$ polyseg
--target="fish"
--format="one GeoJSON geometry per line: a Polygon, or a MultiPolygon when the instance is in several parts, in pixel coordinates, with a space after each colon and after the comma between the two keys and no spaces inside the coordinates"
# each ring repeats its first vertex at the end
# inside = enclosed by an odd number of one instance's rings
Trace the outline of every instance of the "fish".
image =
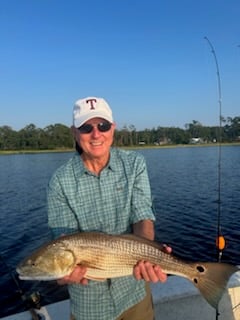
{"type": "Polygon", "coordinates": [[[226,288],[228,281],[232,274],[240,270],[237,266],[225,263],[211,262],[189,262],[163,251],[163,246],[157,242],[146,239],[132,234],[114,235],[96,232],[79,232],[62,236],[43,245],[18,264],[16,270],[21,280],[39,280],[43,281],[56,280],[70,274],[78,264],[87,268],[85,278],[96,281],[133,275],[133,268],[140,260],[147,261],[155,265],[159,265],[165,274],[180,276],[190,280],[206,300],[216,310],[226,288]]]}

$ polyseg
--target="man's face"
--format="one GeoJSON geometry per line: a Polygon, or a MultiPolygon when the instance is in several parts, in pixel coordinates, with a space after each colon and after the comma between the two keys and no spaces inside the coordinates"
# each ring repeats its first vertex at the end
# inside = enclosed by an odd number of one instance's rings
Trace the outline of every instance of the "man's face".
{"type": "Polygon", "coordinates": [[[115,128],[115,124],[114,123],[109,126],[107,121],[101,118],[94,118],[87,121],[81,126],[82,130],[80,129],[74,128],[74,135],[75,139],[79,145],[82,149],[85,155],[91,158],[98,158],[105,157],[109,155],[109,151],[113,141],[114,132],[115,128]],[[89,132],[87,131],[92,130],[89,132]],[[107,131],[100,131],[105,130],[107,131]]]}

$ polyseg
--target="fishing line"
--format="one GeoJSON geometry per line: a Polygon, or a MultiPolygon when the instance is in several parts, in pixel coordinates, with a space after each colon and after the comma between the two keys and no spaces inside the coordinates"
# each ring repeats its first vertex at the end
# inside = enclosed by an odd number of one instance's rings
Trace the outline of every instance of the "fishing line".
{"type": "MultiPolygon", "coordinates": [[[[222,107],[221,86],[221,82],[218,62],[216,54],[213,46],[209,39],[205,36],[204,39],[206,40],[210,47],[214,58],[217,74],[218,88],[218,93],[219,115],[218,137],[218,187],[217,191],[218,195],[217,202],[217,231],[216,244],[218,256],[218,262],[221,262],[222,254],[223,251],[225,247],[225,240],[223,234],[222,236],[221,227],[221,173],[222,151],[222,147],[221,149],[222,143],[222,107]]],[[[216,310],[216,320],[217,320],[220,314],[219,313],[217,308],[216,310]]]]}

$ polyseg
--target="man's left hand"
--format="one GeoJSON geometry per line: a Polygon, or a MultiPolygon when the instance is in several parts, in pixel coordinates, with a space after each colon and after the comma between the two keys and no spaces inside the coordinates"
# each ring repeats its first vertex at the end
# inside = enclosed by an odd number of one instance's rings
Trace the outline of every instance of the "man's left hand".
{"type": "Polygon", "coordinates": [[[155,283],[159,281],[161,282],[165,282],[167,279],[167,275],[162,271],[160,266],[151,264],[150,262],[146,261],[139,261],[135,267],[134,268],[133,274],[137,280],[141,280],[142,279],[148,282],[153,282],[155,283]]]}
{"type": "MultiPolygon", "coordinates": [[[[148,282],[153,282],[155,283],[159,281],[164,283],[167,279],[167,274],[163,272],[160,266],[151,264],[149,261],[142,261],[142,260],[138,262],[134,268],[133,273],[136,279],[139,280],[143,279],[144,280],[148,282]]],[[[165,253],[169,253],[169,255],[172,251],[172,248],[168,246],[164,245],[163,250],[165,253]]]]}

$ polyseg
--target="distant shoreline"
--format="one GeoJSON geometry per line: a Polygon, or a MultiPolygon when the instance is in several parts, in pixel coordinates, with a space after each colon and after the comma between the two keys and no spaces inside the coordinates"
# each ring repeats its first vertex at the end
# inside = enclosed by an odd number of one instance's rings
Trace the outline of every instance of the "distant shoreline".
{"type": "MultiPolygon", "coordinates": [[[[176,148],[197,147],[211,147],[213,146],[218,147],[219,145],[218,143],[214,144],[213,143],[209,144],[185,144],[165,145],[160,145],[158,146],[154,145],[134,146],[129,146],[119,147],[117,148],[128,149],[140,150],[151,149],[157,149],[176,148]]],[[[5,150],[0,150],[0,155],[24,154],[28,154],[49,153],[58,153],[73,152],[76,150],[74,149],[64,149],[60,148],[62,149],[47,150],[49,149],[43,150],[9,150],[3,151],[5,150]]],[[[240,146],[240,142],[236,142],[234,143],[222,143],[221,146],[240,146]]]]}

